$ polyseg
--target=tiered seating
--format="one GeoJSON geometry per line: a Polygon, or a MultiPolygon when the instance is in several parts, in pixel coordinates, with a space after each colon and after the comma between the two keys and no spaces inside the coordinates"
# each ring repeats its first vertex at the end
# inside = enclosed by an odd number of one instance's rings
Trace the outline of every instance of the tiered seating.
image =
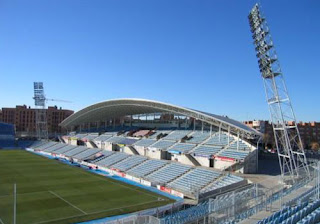
{"type": "Polygon", "coordinates": [[[221,175],[221,173],[216,171],[203,169],[199,168],[195,168],[175,180],[169,184],[168,183],[168,187],[184,192],[194,192],[199,190],[221,175]]]}
{"type": "Polygon", "coordinates": [[[92,141],[96,143],[97,142],[102,142],[107,140],[113,136],[110,134],[103,134],[99,136],[92,141]]]}
{"type": "Polygon", "coordinates": [[[115,143],[113,144],[118,144],[131,145],[135,143],[138,139],[128,138],[120,136],[116,136],[112,137],[106,140],[106,142],[115,143]]]}
{"type": "Polygon", "coordinates": [[[190,131],[188,130],[178,130],[174,131],[169,134],[162,139],[168,140],[172,140],[176,141],[180,140],[184,137],[190,133],[190,131]]]}
{"type": "Polygon", "coordinates": [[[166,130],[159,130],[155,131],[151,136],[150,134],[149,139],[156,139],[158,135],[162,134],[165,135],[163,134],[168,134],[172,131],[166,130]]]}
{"type": "Polygon", "coordinates": [[[43,151],[48,152],[52,152],[65,146],[67,145],[62,143],[61,143],[57,143],[59,144],[56,144],[43,150],[43,151]]]}
{"type": "Polygon", "coordinates": [[[35,148],[34,149],[38,147],[47,143],[46,141],[40,140],[41,141],[36,141],[32,143],[29,147],[31,148],[35,148]]]}
{"type": "Polygon", "coordinates": [[[103,159],[108,158],[106,157],[110,156],[116,152],[111,151],[107,151],[103,150],[104,151],[99,152],[103,155],[91,161],[91,163],[97,163],[103,159]]]}
{"type": "Polygon", "coordinates": [[[195,146],[194,144],[179,143],[175,145],[169,149],[169,152],[172,153],[180,153],[178,154],[182,153],[185,154],[192,150],[195,146]]]}
{"type": "Polygon", "coordinates": [[[211,157],[216,154],[222,149],[221,146],[213,146],[201,145],[197,147],[191,152],[194,156],[208,157],[211,157]]]}
{"type": "Polygon", "coordinates": [[[24,140],[19,140],[17,141],[18,147],[23,148],[33,148],[39,145],[40,144],[44,144],[44,142],[42,141],[25,140],[24,140]]]}
{"type": "Polygon", "coordinates": [[[71,150],[77,147],[78,146],[72,145],[67,145],[53,152],[54,153],[58,154],[62,154],[66,153],[66,152],[71,150]]]}
{"type": "Polygon", "coordinates": [[[129,170],[128,169],[128,173],[134,176],[139,177],[144,177],[144,176],[149,174],[168,164],[168,162],[163,160],[149,160],[145,162],[129,170]]]}
{"type": "Polygon", "coordinates": [[[205,140],[210,136],[210,133],[206,131],[202,132],[203,131],[195,131],[191,136],[193,137],[189,140],[186,142],[193,143],[197,143],[197,144],[201,143],[205,140]]]}
{"type": "Polygon", "coordinates": [[[165,150],[175,144],[176,143],[172,141],[160,140],[158,141],[154,144],[149,147],[151,147],[156,148],[161,150],[165,150]]]}
{"type": "Polygon", "coordinates": [[[165,183],[165,184],[180,176],[190,170],[191,168],[190,166],[177,164],[176,163],[172,163],[146,176],[147,179],[152,181],[153,182],[161,183],[165,183]]]}
{"type": "Polygon", "coordinates": [[[124,153],[115,153],[111,155],[105,158],[104,158],[98,162],[96,163],[99,165],[103,166],[108,167],[127,158],[130,156],[124,153]]]}
{"type": "Polygon", "coordinates": [[[151,139],[142,139],[134,143],[135,146],[147,147],[155,143],[157,140],[151,139]]]}
{"type": "Polygon", "coordinates": [[[48,142],[44,144],[37,147],[34,148],[44,151],[42,150],[44,150],[56,144],[58,144],[58,142],[54,142],[50,141],[51,142],[48,142]]]}
{"type": "Polygon", "coordinates": [[[89,134],[86,133],[79,133],[74,136],[72,136],[78,139],[82,139],[89,134]]]}
{"type": "MultiPolygon", "coordinates": [[[[219,139],[219,135],[217,132],[217,134],[213,136],[206,142],[204,143],[207,145],[213,145],[224,146],[228,145],[228,135],[224,133],[221,133],[220,137],[220,141],[219,139]]],[[[234,140],[234,137],[230,136],[230,138],[229,136],[230,142],[234,140]]]]}
{"type": "Polygon", "coordinates": [[[88,149],[72,157],[78,159],[83,160],[100,152],[102,150],[98,149],[88,149]]]}
{"type": "Polygon", "coordinates": [[[125,138],[126,137],[118,136],[114,136],[110,138],[105,141],[106,142],[108,142],[116,144],[120,144],[125,138]]]}
{"type": "Polygon", "coordinates": [[[87,147],[83,146],[79,146],[63,154],[66,156],[71,157],[75,156],[75,155],[80,153],[88,149],[87,147]]]}
{"type": "Polygon", "coordinates": [[[212,191],[219,188],[225,187],[225,186],[233,184],[241,181],[244,180],[242,177],[240,177],[229,174],[223,177],[222,177],[216,181],[215,181],[201,190],[200,192],[203,193],[210,191],[212,191]]]}
{"type": "Polygon", "coordinates": [[[120,162],[113,165],[112,168],[118,169],[122,171],[126,171],[137,165],[142,163],[148,159],[146,157],[138,156],[132,156],[130,157],[125,159],[120,162]]]}
{"type": "Polygon", "coordinates": [[[240,160],[244,160],[249,153],[249,151],[243,151],[231,150],[227,149],[222,151],[217,155],[224,157],[236,159],[240,160]]]}
{"type": "Polygon", "coordinates": [[[137,137],[143,137],[149,134],[150,130],[140,130],[134,133],[133,134],[132,136],[137,137]]]}
{"type": "Polygon", "coordinates": [[[234,142],[227,147],[229,149],[239,150],[246,151],[250,151],[250,147],[242,141],[239,141],[239,148],[237,148],[237,141],[234,142]]]}
{"type": "Polygon", "coordinates": [[[98,137],[99,135],[99,133],[91,133],[81,139],[84,141],[91,141],[98,137]]]}
{"type": "Polygon", "coordinates": [[[169,215],[161,219],[161,223],[165,224],[182,223],[189,223],[193,221],[195,221],[202,218],[208,214],[209,212],[209,205],[208,201],[204,201],[206,202],[199,203],[198,205],[187,208],[169,215]]]}
{"type": "Polygon", "coordinates": [[[308,203],[308,202],[298,205],[294,207],[286,207],[277,212],[273,213],[272,215],[265,219],[258,222],[258,224],[279,223],[287,224],[296,223],[302,224],[303,223],[311,224],[315,223],[319,223],[320,219],[320,200],[316,200],[316,201],[308,203]]]}

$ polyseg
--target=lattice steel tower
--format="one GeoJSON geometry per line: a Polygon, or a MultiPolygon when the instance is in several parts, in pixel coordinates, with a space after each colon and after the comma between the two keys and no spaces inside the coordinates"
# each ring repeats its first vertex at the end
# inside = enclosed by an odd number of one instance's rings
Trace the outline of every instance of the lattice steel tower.
{"type": "Polygon", "coordinates": [[[37,137],[39,140],[42,139],[48,139],[48,134],[46,110],[45,104],[46,100],[44,92],[43,83],[41,82],[34,82],[34,96],[36,111],[36,127],[37,137]]]}
{"type": "Polygon", "coordinates": [[[261,14],[260,5],[256,4],[252,9],[248,17],[253,38],[260,71],[263,78],[267,101],[269,108],[274,134],[282,177],[284,182],[284,174],[288,173],[293,180],[299,176],[298,169],[303,166],[307,175],[309,174],[306,157],[304,151],[295,116],[281,69],[276,52],[265,17],[261,14]]]}

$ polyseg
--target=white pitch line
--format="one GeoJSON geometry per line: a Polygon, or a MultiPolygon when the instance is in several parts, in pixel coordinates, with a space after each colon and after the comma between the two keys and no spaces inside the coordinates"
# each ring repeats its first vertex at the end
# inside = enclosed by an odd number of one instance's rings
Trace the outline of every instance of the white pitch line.
{"type": "Polygon", "coordinates": [[[82,210],[76,206],[66,200],[54,192],[53,191],[49,191],[49,192],[59,198],[73,207],[81,212],[86,215],[87,213],[82,210]]]}
{"type": "MultiPolygon", "coordinates": [[[[126,206],[114,208],[109,209],[105,210],[97,211],[88,213],[85,215],[91,215],[93,214],[105,212],[115,210],[121,210],[123,208],[127,208],[139,205],[148,204],[156,201],[150,201],[148,202],[140,203],[128,206],[126,206]]],[[[71,218],[75,218],[85,216],[83,215],[74,215],[76,216],[71,216],[62,218],[47,220],[39,222],[33,223],[34,224],[44,224],[50,222],[59,221],[71,218]]]]}
{"type": "Polygon", "coordinates": [[[0,217],[0,223],[3,224],[4,224],[4,223],[0,217]]]}

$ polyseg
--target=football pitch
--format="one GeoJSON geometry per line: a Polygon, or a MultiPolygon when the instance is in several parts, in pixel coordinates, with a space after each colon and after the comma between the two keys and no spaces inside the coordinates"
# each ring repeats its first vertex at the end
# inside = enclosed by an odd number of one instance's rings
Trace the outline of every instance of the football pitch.
{"type": "Polygon", "coordinates": [[[21,150],[0,150],[0,224],[4,224],[13,223],[13,209],[14,205],[13,188],[14,183],[16,183],[17,189],[17,207],[16,214],[17,224],[24,223],[44,224],[51,223],[73,223],[111,216],[129,213],[149,208],[157,207],[174,201],[165,197],[131,185],[98,175],[89,172],[81,168],[72,166],[21,150]]]}

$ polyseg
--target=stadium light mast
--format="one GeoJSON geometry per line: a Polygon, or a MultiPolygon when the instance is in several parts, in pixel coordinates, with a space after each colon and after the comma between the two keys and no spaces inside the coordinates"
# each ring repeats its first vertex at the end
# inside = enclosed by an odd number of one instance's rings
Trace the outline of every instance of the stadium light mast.
{"type": "Polygon", "coordinates": [[[43,82],[34,82],[34,95],[33,99],[35,100],[36,114],[36,127],[37,137],[39,140],[42,139],[48,139],[48,133],[47,120],[45,103],[46,99],[45,97],[44,90],[43,82]]]}
{"type": "Polygon", "coordinates": [[[279,160],[281,172],[282,180],[284,183],[284,174],[289,173],[293,182],[299,175],[298,169],[303,167],[307,175],[310,176],[310,175],[304,150],[298,128],[293,108],[289,96],[275,48],[270,34],[270,30],[264,16],[262,15],[259,4],[255,4],[250,12],[248,17],[254,43],[260,71],[263,78],[267,101],[269,108],[279,160]]]}

